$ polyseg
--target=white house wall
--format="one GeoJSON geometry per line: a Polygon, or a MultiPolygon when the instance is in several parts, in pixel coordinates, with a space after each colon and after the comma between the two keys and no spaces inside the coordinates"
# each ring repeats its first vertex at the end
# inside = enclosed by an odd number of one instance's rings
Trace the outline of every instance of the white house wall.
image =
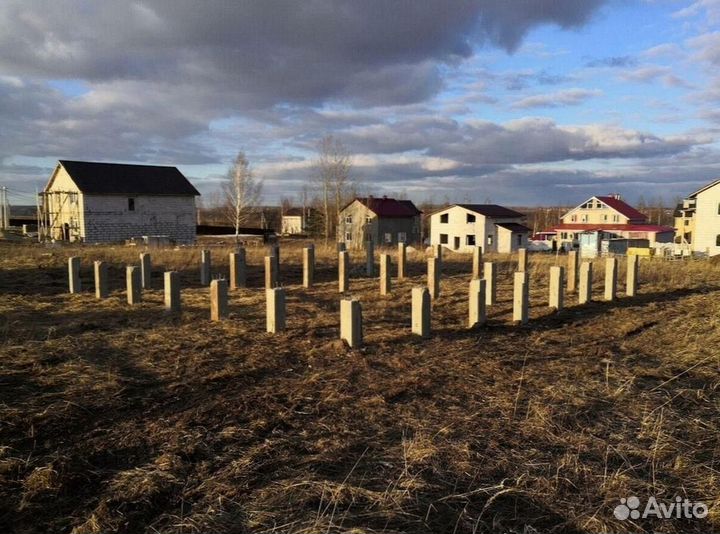
{"type": "Polygon", "coordinates": [[[475,235],[476,244],[483,245],[483,250],[490,251],[486,249],[484,240],[482,238],[485,234],[485,218],[484,216],[468,210],[459,206],[454,206],[440,212],[435,213],[431,215],[431,221],[430,240],[432,245],[439,244],[448,249],[464,252],[473,248],[465,244],[467,235],[475,235]],[[474,215],[476,219],[474,223],[467,223],[467,214],[474,215]],[[454,248],[454,237],[460,237],[460,247],[454,248]],[[448,238],[448,243],[441,243],[441,234],[447,234],[448,238]],[[448,214],[448,223],[441,223],[441,218],[443,214],[448,214]]]}
{"type": "Polygon", "coordinates": [[[483,246],[483,251],[487,253],[494,252],[509,252],[518,248],[512,244],[510,237],[504,245],[498,243],[503,239],[498,235],[496,223],[520,223],[523,218],[488,218],[482,215],[459,206],[454,206],[431,215],[431,229],[430,234],[431,244],[442,244],[442,246],[458,252],[471,252],[474,246],[466,244],[466,235],[475,235],[475,244],[483,246]],[[440,234],[448,234],[448,244],[441,243],[440,234]],[[467,214],[475,215],[475,223],[467,223],[467,214]],[[442,214],[448,214],[449,218],[448,223],[440,223],[442,214]],[[460,247],[454,248],[454,237],[460,237],[460,247]],[[490,237],[491,243],[487,242],[490,237]]]}
{"type": "Polygon", "coordinates": [[[508,253],[512,251],[512,232],[509,230],[501,227],[497,229],[497,251],[503,253],[508,253]]]}
{"type": "Polygon", "coordinates": [[[300,234],[303,232],[302,217],[298,216],[283,215],[282,218],[282,224],[281,233],[286,234],[300,234]]]}
{"type": "Polygon", "coordinates": [[[695,232],[692,238],[692,246],[694,251],[716,255],[720,254],[720,247],[717,246],[718,235],[720,235],[720,214],[718,213],[720,209],[720,184],[712,187],[698,194],[696,198],[695,225],[695,232]]]}
{"type": "Polygon", "coordinates": [[[630,219],[615,209],[610,207],[595,197],[592,198],[576,207],[561,217],[562,224],[628,224],[630,219]],[[589,201],[593,204],[593,208],[583,208],[589,201]],[[602,207],[594,207],[598,205],[602,207]]]}

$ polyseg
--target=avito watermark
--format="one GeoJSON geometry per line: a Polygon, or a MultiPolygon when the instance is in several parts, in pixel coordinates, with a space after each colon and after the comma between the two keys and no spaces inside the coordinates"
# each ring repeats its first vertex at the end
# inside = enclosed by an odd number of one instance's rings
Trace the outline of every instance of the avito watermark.
{"type": "Polygon", "coordinates": [[[688,499],[679,496],[675,497],[674,501],[666,502],[659,501],[653,496],[649,497],[643,509],[640,498],[634,496],[620,499],[620,504],[616,506],[613,513],[616,518],[620,520],[647,518],[670,519],[700,519],[705,518],[708,514],[708,509],[707,505],[701,502],[693,502],[688,499]]]}

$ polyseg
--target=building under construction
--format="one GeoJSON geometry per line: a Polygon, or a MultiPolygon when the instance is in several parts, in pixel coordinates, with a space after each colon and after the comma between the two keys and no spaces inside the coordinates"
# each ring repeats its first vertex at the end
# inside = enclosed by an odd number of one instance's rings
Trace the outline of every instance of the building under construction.
{"type": "Polygon", "coordinates": [[[118,242],[143,236],[162,236],[175,243],[193,243],[196,237],[196,218],[195,197],[200,194],[191,183],[174,167],[85,162],[61,160],[55,168],[45,189],[39,196],[38,230],[41,239],[91,243],[118,242]]]}

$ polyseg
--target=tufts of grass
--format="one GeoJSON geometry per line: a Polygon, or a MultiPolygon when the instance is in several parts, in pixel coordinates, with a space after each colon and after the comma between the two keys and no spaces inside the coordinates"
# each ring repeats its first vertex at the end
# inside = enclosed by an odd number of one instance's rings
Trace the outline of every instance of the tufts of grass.
{"type": "MultiPolygon", "coordinates": [[[[524,328],[511,325],[513,257],[488,256],[499,265],[499,302],[489,310],[487,327],[466,329],[470,257],[446,253],[440,299],[433,303],[432,337],[423,341],[409,334],[410,289],[425,282],[424,251],[409,251],[409,279],[393,282],[393,296],[380,297],[378,278],[365,278],[363,251],[350,251],[355,268],[350,290],[363,304],[365,347],[352,351],[338,340],[339,303],[335,248],[317,247],[317,286],[301,288],[301,244],[282,246],[281,280],[287,291],[288,331],[278,335],[265,334],[262,247],[248,248],[249,287],[231,293],[229,319],[218,323],[209,322],[209,290],[199,285],[199,248],[153,250],[153,287],[134,308],[125,304],[123,265],[137,262],[140,250],[130,247],[49,247],[0,244],[0,519],[20,532],[383,532],[712,532],[720,529],[720,484],[718,480],[718,409],[720,405],[720,265],[714,262],[640,262],[641,293],[633,299],[623,296],[624,262],[620,261],[620,299],[601,303],[605,260],[595,260],[594,302],[578,307],[575,295],[567,295],[567,309],[558,314],[547,309],[548,267],[567,262],[564,256],[531,254],[531,323],[524,328]],[[677,496],[707,503],[711,512],[706,520],[618,521],[611,513],[621,498],[633,495],[671,501],[677,496]],[[181,271],[183,311],[179,316],[163,313],[161,273],[170,269],[181,271]],[[112,278],[110,299],[96,301],[92,292],[92,260],[108,261],[112,278]],[[66,260],[71,255],[82,256],[84,292],[67,295],[66,260]]],[[[213,246],[214,276],[227,276],[227,246],[213,246]]]]}

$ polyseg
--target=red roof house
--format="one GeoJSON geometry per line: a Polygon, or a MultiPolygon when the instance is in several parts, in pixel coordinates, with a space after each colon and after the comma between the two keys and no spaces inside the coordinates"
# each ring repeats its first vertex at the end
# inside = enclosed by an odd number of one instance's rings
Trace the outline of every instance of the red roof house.
{"type": "Polygon", "coordinates": [[[363,246],[366,241],[371,240],[376,245],[385,246],[392,246],[402,242],[410,244],[421,242],[421,218],[422,212],[410,200],[400,200],[384,196],[380,197],[356,197],[341,210],[338,225],[338,240],[356,248],[363,246]]]}
{"type": "Polygon", "coordinates": [[[651,244],[655,242],[671,242],[674,236],[674,228],[665,226],[648,224],[646,215],[642,213],[621,199],[619,195],[614,194],[608,195],[591,197],[562,216],[561,223],[539,234],[546,237],[552,237],[560,243],[577,243],[579,233],[591,231],[603,231],[619,237],[637,239],[647,239],[651,244]]]}

